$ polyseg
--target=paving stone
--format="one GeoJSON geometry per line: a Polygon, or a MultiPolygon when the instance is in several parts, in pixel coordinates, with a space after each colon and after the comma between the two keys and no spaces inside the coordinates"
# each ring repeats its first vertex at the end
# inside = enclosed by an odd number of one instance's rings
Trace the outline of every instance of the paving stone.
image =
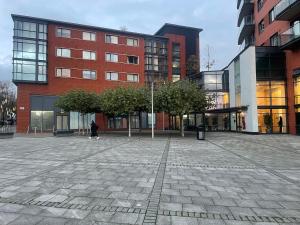
{"type": "Polygon", "coordinates": [[[133,224],[135,224],[137,221],[139,217],[139,214],[133,213],[127,214],[129,213],[124,213],[116,212],[113,217],[112,217],[110,222],[115,223],[133,224]]]}

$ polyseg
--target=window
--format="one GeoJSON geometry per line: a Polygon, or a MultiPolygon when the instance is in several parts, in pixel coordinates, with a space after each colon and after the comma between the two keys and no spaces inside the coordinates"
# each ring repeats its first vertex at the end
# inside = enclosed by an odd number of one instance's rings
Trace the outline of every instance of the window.
{"type": "Polygon", "coordinates": [[[127,81],[134,82],[139,82],[139,75],[137,74],[127,74],[127,81]]]}
{"type": "Polygon", "coordinates": [[[117,72],[106,72],[106,80],[118,80],[119,78],[119,76],[117,72]]]}
{"type": "Polygon", "coordinates": [[[270,45],[273,46],[279,46],[279,37],[278,33],[274,34],[270,39],[270,45]]]}
{"type": "Polygon", "coordinates": [[[176,43],[173,43],[173,47],[172,50],[173,50],[172,52],[173,54],[172,53],[173,57],[180,57],[180,44],[176,43]]]}
{"type": "Polygon", "coordinates": [[[36,57],[36,41],[34,40],[27,40],[14,38],[14,44],[13,48],[14,58],[32,59],[35,59],[36,57]]]}
{"type": "Polygon", "coordinates": [[[106,35],[105,38],[105,42],[107,43],[118,44],[118,36],[110,35],[106,35]]]}
{"type": "Polygon", "coordinates": [[[96,34],[92,32],[83,32],[82,34],[82,38],[83,40],[94,41],[96,40],[96,34]]]}
{"type": "Polygon", "coordinates": [[[275,15],[274,8],[272,8],[269,13],[269,23],[271,24],[275,19],[275,15]]]}
{"type": "Polygon", "coordinates": [[[137,47],[138,45],[138,39],[128,38],[127,39],[127,44],[128,46],[132,46],[137,47]]]}
{"type": "Polygon", "coordinates": [[[257,3],[258,10],[259,12],[262,8],[264,4],[264,0],[258,0],[257,3]]]}
{"type": "Polygon", "coordinates": [[[59,77],[71,77],[71,71],[70,69],[62,68],[56,68],[56,76],[59,77]]]}
{"type": "Polygon", "coordinates": [[[180,75],[173,74],[172,77],[172,82],[175,82],[180,80],[180,75]]]}
{"type": "Polygon", "coordinates": [[[82,77],[85,79],[91,79],[95,80],[96,78],[96,71],[87,70],[83,70],[85,71],[82,71],[82,77]]]}
{"type": "Polygon", "coordinates": [[[106,58],[105,56],[106,60],[106,61],[111,62],[118,62],[118,55],[116,54],[110,53],[106,53],[106,58]]]}
{"type": "Polygon", "coordinates": [[[90,51],[83,51],[82,54],[82,58],[88,60],[96,60],[96,52],[90,51]]]}
{"type": "Polygon", "coordinates": [[[258,25],[259,34],[260,32],[261,34],[264,30],[265,28],[265,24],[263,19],[258,25]]]}
{"type": "Polygon", "coordinates": [[[295,99],[295,103],[296,105],[300,105],[300,76],[298,76],[294,78],[294,87],[295,99]]]}
{"type": "Polygon", "coordinates": [[[71,57],[71,51],[70,49],[62,48],[57,48],[56,52],[56,56],[60,57],[64,57],[69,58],[71,57]]]}
{"type": "Polygon", "coordinates": [[[71,36],[71,31],[68,29],[61,28],[57,28],[57,32],[56,33],[57,37],[59,37],[70,38],[71,36]]]}
{"type": "Polygon", "coordinates": [[[36,38],[37,25],[36,23],[32,23],[19,21],[15,21],[14,28],[14,36],[29,38],[36,38]]]}
{"type": "Polygon", "coordinates": [[[257,103],[258,106],[271,106],[269,105],[278,106],[282,106],[286,105],[285,85],[285,81],[258,81],[256,85],[256,89],[257,103]]]}
{"type": "Polygon", "coordinates": [[[136,56],[127,56],[127,63],[130,64],[138,64],[138,57],[136,56]]]}

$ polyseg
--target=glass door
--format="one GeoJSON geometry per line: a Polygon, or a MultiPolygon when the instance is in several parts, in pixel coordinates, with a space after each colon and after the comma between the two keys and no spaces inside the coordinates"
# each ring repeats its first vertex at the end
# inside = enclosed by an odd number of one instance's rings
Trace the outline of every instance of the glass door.
{"type": "Polygon", "coordinates": [[[62,114],[58,114],[56,117],[56,129],[59,130],[69,130],[68,121],[68,115],[62,114]]]}

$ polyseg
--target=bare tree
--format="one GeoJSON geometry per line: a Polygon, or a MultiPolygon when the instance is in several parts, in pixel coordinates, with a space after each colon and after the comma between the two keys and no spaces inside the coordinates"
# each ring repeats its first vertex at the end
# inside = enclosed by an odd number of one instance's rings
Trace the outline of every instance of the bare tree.
{"type": "Polygon", "coordinates": [[[123,31],[128,31],[128,29],[125,25],[121,25],[123,26],[120,26],[120,30],[123,31]]]}
{"type": "Polygon", "coordinates": [[[11,83],[10,82],[6,82],[0,81],[0,110],[1,116],[0,121],[2,121],[1,125],[2,124],[3,124],[5,120],[11,119],[15,119],[16,111],[16,96],[15,91],[11,83]]]}
{"type": "Polygon", "coordinates": [[[207,44],[205,51],[206,51],[206,55],[203,61],[204,61],[203,67],[204,65],[205,70],[210,71],[211,69],[215,64],[215,60],[213,59],[211,59],[211,50],[212,48],[208,45],[207,44]]]}

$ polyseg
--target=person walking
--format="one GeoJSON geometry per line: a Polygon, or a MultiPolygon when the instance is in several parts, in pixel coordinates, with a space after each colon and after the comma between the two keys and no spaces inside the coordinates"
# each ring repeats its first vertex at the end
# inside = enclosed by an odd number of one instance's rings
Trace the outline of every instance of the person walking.
{"type": "Polygon", "coordinates": [[[282,133],[283,123],[282,117],[280,116],[278,124],[280,132],[281,133],[282,133]]]}
{"type": "Polygon", "coordinates": [[[91,139],[94,137],[98,137],[97,138],[98,141],[100,139],[97,132],[98,128],[97,124],[92,120],[91,125],[91,136],[88,138],[91,139]]]}

